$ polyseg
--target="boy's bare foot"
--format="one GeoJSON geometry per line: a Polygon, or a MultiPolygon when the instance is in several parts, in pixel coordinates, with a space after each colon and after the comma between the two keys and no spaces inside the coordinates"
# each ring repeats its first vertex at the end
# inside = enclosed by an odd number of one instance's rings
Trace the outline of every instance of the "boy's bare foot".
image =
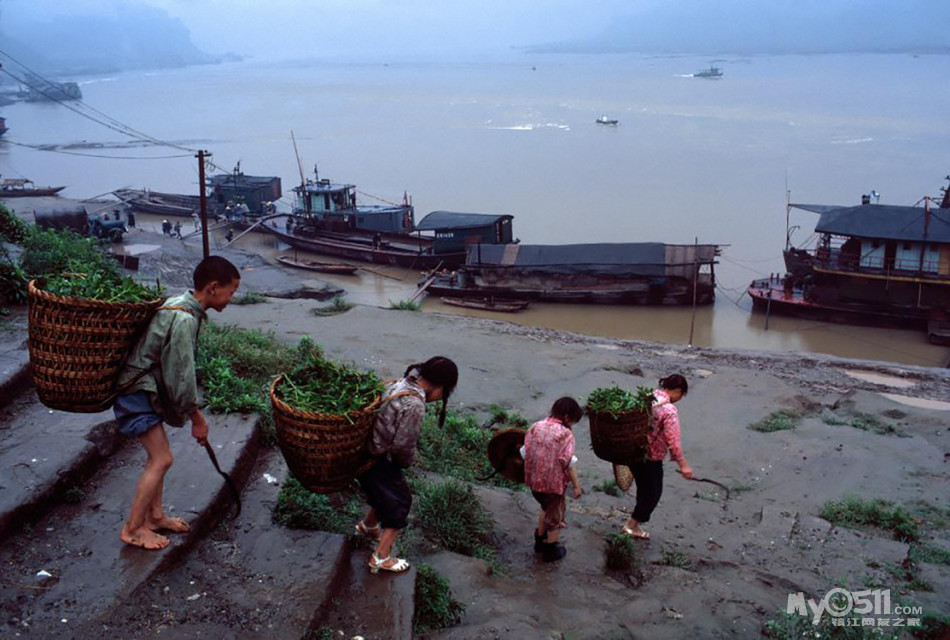
{"type": "Polygon", "coordinates": [[[125,525],[120,533],[120,539],[125,543],[129,545],[139,547],[148,550],[159,550],[163,549],[169,545],[170,541],[167,537],[160,535],[145,527],[139,529],[131,533],[125,525]]]}
{"type": "Polygon", "coordinates": [[[183,533],[190,530],[190,526],[182,517],[171,517],[163,515],[162,517],[156,520],[150,520],[146,522],[146,528],[154,532],[165,530],[175,533],[183,533]]]}

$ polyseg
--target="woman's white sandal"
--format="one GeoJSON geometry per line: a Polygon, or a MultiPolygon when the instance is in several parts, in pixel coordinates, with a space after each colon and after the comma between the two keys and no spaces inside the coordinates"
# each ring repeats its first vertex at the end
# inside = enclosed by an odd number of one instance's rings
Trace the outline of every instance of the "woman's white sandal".
{"type": "Polygon", "coordinates": [[[355,526],[356,534],[364,535],[378,540],[380,533],[380,526],[377,522],[376,526],[368,527],[362,519],[355,526]]]}
{"type": "Polygon", "coordinates": [[[374,552],[371,556],[369,567],[370,573],[377,574],[380,570],[398,573],[404,572],[410,568],[409,562],[404,559],[397,558],[393,564],[388,566],[386,565],[392,560],[390,555],[382,559],[378,558],[374,552]]]}

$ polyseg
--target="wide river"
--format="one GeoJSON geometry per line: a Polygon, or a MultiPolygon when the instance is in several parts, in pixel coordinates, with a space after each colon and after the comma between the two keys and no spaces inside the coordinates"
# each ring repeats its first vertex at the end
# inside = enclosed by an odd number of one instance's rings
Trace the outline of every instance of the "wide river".
{"type": "MultiPolygon", "coordinates": [[[[281,176],[286,195],[280,208],[289,208],[291,188],[301,180],[290,132],[294,132],[304,174],[357,184],[363,203],[396,202],[409,192],[419,219],[431,210],[513,214],[515,234],[525,243],[625,242],[722,243],[716,304],[693,313],[689,309],[538,305],[520,314],[493,316],[520,323],[606,336],[686,344],[693,324],[693,345],[816,352],[931,366],[945,366],[950,351],[928,344],[923,333],[852,327],[774,317],[752,314],[745,288],[751,279],[782,271],[787,189],[793,202],[853,205],[874,189],[883,203],[911,205],[927,195],[938,197],[950,167],[950,88],[944,85],[947,56],[862,55],[707,58],[688,57],[512,55],[508,60],[428,63],[242,63],[80,78],[84,102],[64,105],[20,103],[0,108],[10,130],[0,145],[0,175],[31,178],[39,184],[66,184],[65,197],[88,198],[127,186],[196,193],[198,171],[193,149],[207,149],[220,169],[230,171],[239,161],[246,174],[281,176]],[[130,141],[125,126],[175,146],[152,146],[130,141]],[[715,81],[691,76],[714,62],[725,74],[715,81]],[[616,128],[594,124],[604,114],[621,122],[616,128]]],[[[338,280],[353,301],[381,305],[410,296],[419,274],[383,270],[338,280]]],[[[792,213],[793,243],[805,242],[813,232],[814,215],[792,213]]],[[[249,237],[241,242],[270,256],[280,249],[269,240],[249,237]]],[[[459,312],[429,299],[423,309],[459,312]]]]}

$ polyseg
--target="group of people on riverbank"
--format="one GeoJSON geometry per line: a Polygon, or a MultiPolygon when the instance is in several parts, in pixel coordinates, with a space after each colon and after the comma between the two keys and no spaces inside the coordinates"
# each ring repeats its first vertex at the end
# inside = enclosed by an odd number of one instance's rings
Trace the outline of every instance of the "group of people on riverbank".
{"type": "MultiPolygon", "coordinates": [[[[164,302],[134,348],[119,379],[120,393],[113,408],[120,433],[139,439],[147,454],[128,518],[119,536],[126,544],[152,550],[166,548],[170,540],[160,532],[186,532],[190,528],[186,520],[165,516],[162,501],[164,478],[173,462],[164,423],[179,427],[191,421],[193,437],[202,445],[207,441],[208,425],[199,407],[195,363],[198,331],[209,310],[223,311],[240,285],[240,271],[224,257],[212,256],[203,260],[193,272],[193,289],[164,302]]],[[[427,403],[441,401],[439,428],[444,426],[448,401],[458,384],[459,372],[456,363],[442,355],[406,367],[403,377],[387,386],[367,444],[368,461],[357,477],[370,509],[355,526],[356,532],[377,541],[369,563],[370,571],[404,572],[411,566],[405,559],[393,557],[392,548],[400,530],[406,527],[413,497],[402,471],[412,466],[427,403]]],[[[567,552],[558,540],[565,523],[567,486],[572,485],[574,500],[582,497],[572,427],[583,418],[583,409],[573,397],[564,396],[554,403],[548,417],[533,424],[527,431],[521,453],[524,462],[525,480],[540,508],[533,547],[545,563],[560,560],[567,552]]],[[[645,458],[628,461],[637,486],[635,508],[621,532],[635,539],[650,539],[640,525],[648,522],[662,495],[663,461],[668,453],[686,479],[693,476],[682,450],[676,403],[686,395],[689,387],[685,378],[675,373],[660,380],[652,408],[653,425],[645,458]]]]}

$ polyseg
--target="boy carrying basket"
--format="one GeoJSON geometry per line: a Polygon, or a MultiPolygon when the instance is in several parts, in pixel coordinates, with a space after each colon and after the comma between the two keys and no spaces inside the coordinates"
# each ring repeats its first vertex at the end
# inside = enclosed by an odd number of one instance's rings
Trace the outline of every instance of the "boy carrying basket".
{"type": "Polygon", "coordinates": [[[193,272],[194,290],[169,299],[159,309],[131,353],[118,381],[122,393],[116,399],[114,411],[120,432],[141,442],[147,454],[144,470],[138,482],[129,516],[120,533],[120,539],[127,544],[151,550],[166,548],[171,541],[157,531],[186,532],[190,527],[184,519],[165,515],[162,503],[164,478],[173,460],[163,423],[180,428],[190,419],[192,426],[192,436],[202,445],[207,441],[208,425],[199,408],[195,364],[198,332],[209,308],[221,312],[230,302],[240,283],[240,273],[232,263],[218,255],[203,259],[193,272]]]}

